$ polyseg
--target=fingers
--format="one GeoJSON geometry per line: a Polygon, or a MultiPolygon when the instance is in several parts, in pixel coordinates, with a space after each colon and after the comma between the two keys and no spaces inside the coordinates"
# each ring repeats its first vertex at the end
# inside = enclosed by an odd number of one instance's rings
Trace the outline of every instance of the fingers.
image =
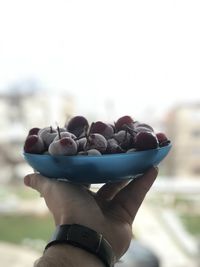
{"type": "Polygon", "coordinates": [[[50,180],[39,174],[35,173],[31,174],[30,174],[24,177],[24,183],[25,185],[30,187],[38,191],[42,196],[45,192],[47,187],[51,182],[50,180]]]}
{"type": "Polygon", "coordinates": [[[140,177],[137,178],[131,182],[125,187],[115,196],[111,202],[111,208],[114,208],[115,210],[121,218],[128,220],[130,222],[132,222],[139,208],[145,197],[147,192],[148,192],[156,178],[158,173],[158,168],[154,167],[150,168],[145,174],[140,177]],[[127,218],[122,218],[125,217],[127,218]]]}
{"type": "Polygon", "coordinates": [[[125,181],[121,181],[116,183],[108,183],[104,185],[97,191],[96,195],[96,199],[101,200],[101,199],[104,200],[110,200],[124,187],[130,182],[126,180],[125,181]]]}

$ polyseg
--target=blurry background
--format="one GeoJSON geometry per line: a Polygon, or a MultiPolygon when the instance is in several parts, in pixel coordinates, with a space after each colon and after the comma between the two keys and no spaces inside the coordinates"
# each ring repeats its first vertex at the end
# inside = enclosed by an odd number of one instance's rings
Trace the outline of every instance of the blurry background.
{"type": "Polygon", "coordinates": [[[24,162],[22,154],[23,143],[29,129],[36,126],[41,127],[58,124],[62,126],[67,118],[74,115],[84,115],[91,122],[99,119],[110,122],[116,121],[119,116],[131,115],[134,119],[151,124],[157,131],[165,131],[172,142],[173,148],[166,160],[160,166],[160,175],[145,201],[133,225],[136,242],[122,260],[119,266],[154,267],[150,263],[152,257],[156,258],[162,267],[200,267],[200,112],[200,34],[200,2],[185,0],[120,1],[116,0],[103,1],[39,0],[0,1],[0,176],[0,252],[2,266],[17,267],[32,266],[35,259],[41,255],[42,251],[54,228],[52,219],[48,213],[43,201],[36,192],[24,187],[23,176],[33,170],[24,162]]]}

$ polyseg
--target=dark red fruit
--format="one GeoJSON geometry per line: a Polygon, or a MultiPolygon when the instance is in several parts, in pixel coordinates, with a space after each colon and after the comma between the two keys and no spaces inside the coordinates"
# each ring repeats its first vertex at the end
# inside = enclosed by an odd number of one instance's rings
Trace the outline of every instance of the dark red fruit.
{"type": "Polygon", "coordinates": [[[114,134],[113,138],[115,139],[122,148],[126,150],[126,149],[130,148],[132,136],[126,131],[124,130],[122,130],[114,134]]]}
{"type": "Polygon", "coordinates": [[[126,126],[130,127],[128,128],[133,128],[134,126],[133,122],[134,123],[133,119],[129,116],[124,116],[120,118],[119,118],[115,124],[115,127],[117,131],[123,130],[126,129],[126,126]]]}
{"type": "Polygon", "coordinates": [[[91,134],[87,137],[87,141],[84,147],[84,150],[96,149],[102,153],[104,153],[106,151],[107,145],[107,141],[104,136],[100,135],[102,134],[94,133],[96,134],[91,134]]]}
{"type": "Polygon", "coordinates": [[[157,138],[156,135],[151,132],[138,132],[135,138],[135,148],[138,150],[145,150],[154,149],[158,147],[159,143],[157,138]]]}
{"type": "Polygon", "coordinates": [[[67,137],[60,139],[60,144],[64,146],[70,145],[70,147],[73,143],[73,140],[70,138],[65,138],[67,137]]]}
{"type": "Polygon", "coordinates": [[[66,127],[68,131],[72,133],[78,137],[79,137],[86,132],[89,126],[89,124],[86,118],[82,116],[76,116],[72,118],[71,118],[68,123],[64,126],[66,127]]]}
{"type": "Polygon", "coordinates": [[[156,136],[158,140],[160,148],[161,147],[168,145],[170,143],[170,139],[169,141],[168,139],[164,133],[160,132],[155,134],[157,135],[156,136]]]}
{"type": "Polygon", "coordinates": [[[123,153],[124,151],[122,148],[114,138],[110,138],[112,139],[108,139],[107,142],[107,146],[106,153],[108,154],[123,153]]]}
{"type": "Polygon", "coordinates": [[[28,135],[38,135],[38,133],[40,129],[40,128],[35,127],[31,129],[30,128],[28,135]]]}
{"type": "Polygon", "coordinates": [[[143,128],[148,130],[149,131],[155,132],[154,131],[154,130],[150,125],[143,123],[141,123],[137,121],[138,122],[134,122],[134,127],[137,131],[137,128],[143,128]]]}
{"type": "Polygon", "coordinates": [[[26,138],[24,146],[24,151],[27,153],[40,154],[44,152],[45,151],[44,144],[40,137],[37,135],[30,135],[26,138]]]}
{"type": "Polygon", "coordinates": [[[114,132],[113,127],[111,125],[104,123],[100,121],[96,121],[98,122],[92,123],[90,130],[90,133],[98,133],[102,135],[107,139],[111,138],[113,136],[114,132]]]}

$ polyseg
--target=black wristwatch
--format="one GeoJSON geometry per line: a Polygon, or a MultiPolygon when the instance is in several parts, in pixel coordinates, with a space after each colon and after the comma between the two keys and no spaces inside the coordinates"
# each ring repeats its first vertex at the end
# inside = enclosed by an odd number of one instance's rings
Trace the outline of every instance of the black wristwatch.
{"type": "Polygon", "coordinates": [[[106,267],[113,267],[115,262],[115,257],[111,246],[107,240],[103,238],[103,236],[95,231],[87,227],[81,225],[75,224],[71,224],[73,225],[61,225],[57,227],[50,242],[46,245],[45,250],[49,248],[51,246],[57,244],[68,244],[81,248],[90,252],[94,254],[102,260],[106,267]]]}

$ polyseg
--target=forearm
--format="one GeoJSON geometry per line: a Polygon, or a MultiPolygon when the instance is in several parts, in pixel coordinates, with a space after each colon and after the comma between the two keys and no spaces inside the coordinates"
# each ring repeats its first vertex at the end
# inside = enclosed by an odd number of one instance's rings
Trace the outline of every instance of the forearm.
{"type": "Polygon", "coordinates": [[[40,259],[36,261],[34,267],[95,267],[105,267],[105,266],[101,260],[96,256],[82,249],[69,245],[63,245],[59,244],[59,245],[52,246],[47,249],[44,254],[40,259]]]}

